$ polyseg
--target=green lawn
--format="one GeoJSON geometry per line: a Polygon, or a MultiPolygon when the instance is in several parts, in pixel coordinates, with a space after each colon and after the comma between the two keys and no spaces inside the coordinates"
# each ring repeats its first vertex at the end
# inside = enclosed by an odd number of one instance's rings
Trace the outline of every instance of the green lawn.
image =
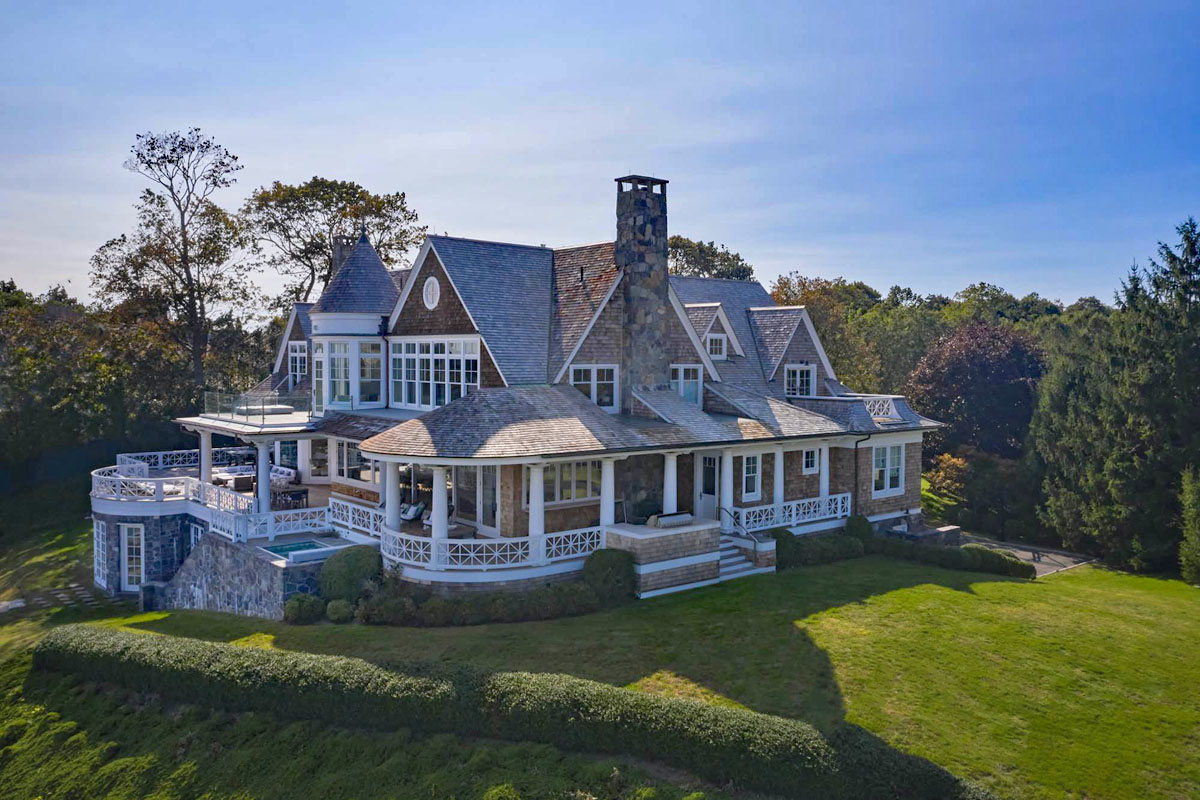
{"type": "MultiPolygon", "coordinates": [[[[246,618],[195,612],[158,613],[106,619],[99,624],[261,646],[355,655],[376,661],[453,660],[491,668],[559,671],[621,685],[806,719],[826,730],[847,720],[865,727],[894,747],[929,758],[958,774],[981,781],[1006,798],[1186,798],[1200,795],[1200,592],[1181,583],[1085,567],[1031,582],[949,571],[878,557],[737,580],[725,585],[641,602],[602,614],[547,622],[431,630],[328,625],[294,627],[246,618]]],[[[44,621],[27,621],[22,641],[35,637],[44,621]]]]}

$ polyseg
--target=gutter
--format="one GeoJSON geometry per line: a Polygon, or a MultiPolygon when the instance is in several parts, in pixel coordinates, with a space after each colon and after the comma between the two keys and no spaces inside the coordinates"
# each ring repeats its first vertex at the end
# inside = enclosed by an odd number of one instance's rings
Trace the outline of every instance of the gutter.
{"type": "Polygon", "coordinates": [[[858,515],[859,491],[859,474],[860,476],[859,460],[857,454],[859,444],[872,438],[873,434],[869,433],[864,437],[854,441],[854,451],[855,477],[854,490],[852,495],[853,499],[853,514],[858,515]]]}

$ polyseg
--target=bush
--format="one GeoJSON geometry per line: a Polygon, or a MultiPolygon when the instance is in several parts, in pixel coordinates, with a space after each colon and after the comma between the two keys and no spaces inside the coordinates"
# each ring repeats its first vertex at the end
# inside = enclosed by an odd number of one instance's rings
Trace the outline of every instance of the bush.
{"type": "Polygon", "coordinates": [[[341,624],[349,622],[354,618],[354,608],[350,602],[346,600],[337,599],[331,601],[327,604],[325,612],[328,620],[334,623],[341,624]]]}
{"type": "Polygon", "coordinates": [[[869,539],[874,537],[874,530],[869,521],[865,516],[856,514],[850,517],[847,521],[844,531],[846,535],[854,537],[864,542],[869,539]]]}
{"type": "Polygon", "coordinates": [[[1194,468],[1190,467],[1182,473],[1180,498],[1182,525],[1182,539],[1179,549],[1179,559],[1181,576],[1189,584],[1200,585],[1200,478],[1194,468]]]}
{"type": "Polygon", "coordinates": [[[378,578],[382,569],[382,560],[379,550],[369,545],[359,545],[343,549],[326,559],[319,575],[320,595],[327,600],[341,599],[354,603],[361,598],[371,581],[378,578]]]}
{"type": "Polygon", "coordinates": [[[352,658],[250,648],[165,636],[149,636],[85,625],[64,625],[51,630],[36,647],[33,660],[36,669],[68,672],[128,689],[160,694],[175,701],[231,710],[272,712],[281,718],[319,721],[330,725],[387,730],[410,728],[417,731],[538,742],[582,752],[632,754],[688,770],[717,783],[733,782],[748,789],[795,797],[850,798],[866,797],[959,798],[986,796],[928,761],[900,754],[852,725],[834,732],[832,743],[807,723],[749,711],[642,693],[563,675],[528,673],[486,673],[461,667],[385,668],[352,658]]]}
{"type": "Polygon", "coordinates": [[[939,494],[961,497],[964,492],[968,469],[967,461],[963,458],[955,456],[949,453],[941,453],[934,458],[932,468],[926,472],[926,476],[933,491],[939,494]]]}
{"type": "Polygon", "coordinates": [[[796,536],[784,530],[773,532],[776,543],[776,569],[785,569],[801,566],[810,566],[864,556],[864,544],[859,538],[842,534],[796,536]]]}
{"type": "Polygon", "coordinates": [[[311,624],[323,619],[325,612],[325,601],[319,597],[309,594],[296,594],[286,601],[284,607],[284,621],[291,624],[311,624]]]}
{"type": "Polygon", "coordinates": [[[481,800],[521,800],[521,797],[512,784],[506,783],[493,786],[484,793],[481,800]]]}
{"type": "Polygon", "coordinates": [[[382,595],[364,597],[359,603],[355,614],[357,621],[367,624],[384,625],[404,625],[411,624],[415,618],[416,605],[409,597],[394,597],[382,595]]]}
{"type": "Polygon", "coordinates": [[[1021,560],[1006,551],[995,550],[976,544],[969,544],[962,547],[950,547],[925,544],[885,537],[877,537],[868,543],[867,552],[959,570],[980,572],[1031,579],[1036,578],[1036,570],[1033,564],[1021,560]]]}
{"type": "Polygon", "coordinates": [[[635,599],[636,579],[632,554],[625,551],[606,548],[595,551],[586,558],[582,573],[583,580],[595,593],[601,606],[606,607],[617,605],[635,599]]]}

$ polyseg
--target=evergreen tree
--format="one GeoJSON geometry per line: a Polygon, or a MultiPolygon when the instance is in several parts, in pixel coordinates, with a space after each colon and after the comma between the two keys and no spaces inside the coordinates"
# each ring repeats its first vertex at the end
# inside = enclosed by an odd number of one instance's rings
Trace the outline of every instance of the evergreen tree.
{"type": "Polygon", "coordinates": [[[1182,539],[1179,552],[1180,571],[1184,580],[1192,585],[1200,585],[1200,479],[1194,467],[1189,466],[1182,474],[1180,497],[1182,528],[1182,539]]]}

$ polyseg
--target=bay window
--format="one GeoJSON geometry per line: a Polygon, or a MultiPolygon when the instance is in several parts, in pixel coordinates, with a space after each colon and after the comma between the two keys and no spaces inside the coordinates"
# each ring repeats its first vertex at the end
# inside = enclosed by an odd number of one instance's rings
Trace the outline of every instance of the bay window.
{"type": "Polygon", "coordinates": [[[594,403],[610,413],[614,413],[618,410],[619,398],[617,387],[617,367],[613,365],[578,365],[571,368],[571,384],[594,403]]]}
{"type": "Polygon", "coordinates": [[[479,359],[480,343],[473,339],[408,339],[401,341],[392,341],[390,345],[393,388],[391,405],[398,408],[429,409],[441,407],[479,388],[480,372],[479,359]]]}
{"type": "Polygon", "coordinates": [[[359,342],[359,405],[379,404],[382,400],[382,345],[377,342],[359,342]]]}
{"type": "Polygon", "coordinates": [[[343,342],[332,342],[329,344],[330,384],[329,402],[334,403],[349,403],[351,399],[350,370],[349,343],[343,342]]]}
{"type": "Polygon", "coordinates": [[[903,482],[904,464],[904,445],[892,445],[890,446],[878,446],[873,448],[873,474],[872,497],[883,497],[902,494],[904,490],[903,482]]]}
{"type": "Polygon", "coordinates": [[[702,365],[671,365],[670,387],[687,401],[702,407],[702,365]]]}

